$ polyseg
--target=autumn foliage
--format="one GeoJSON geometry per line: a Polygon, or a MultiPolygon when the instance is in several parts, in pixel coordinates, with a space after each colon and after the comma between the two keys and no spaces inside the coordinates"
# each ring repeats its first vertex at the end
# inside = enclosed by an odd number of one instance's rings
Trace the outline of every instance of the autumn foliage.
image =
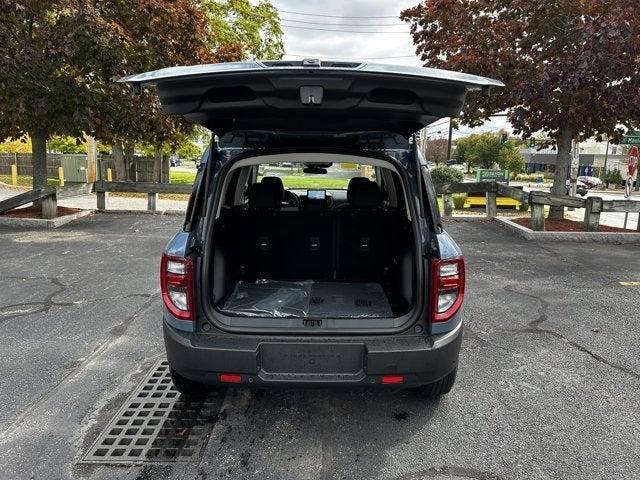
{"type": "Polygon", "coordinates": [[[541,1],[519,0],[427,0],[402,12],[400,17],[410,23],[416,50],[425,65],[493,77],[505,81],[506,87],[487,96],[471,94],[462,116],[463,123],[478,125],[492,113],[506,110],[516,133],[528,138],[540,130],[556,140],[558,151],[554,192],[563,195],[570,161],[571,141],[605,135],[616,141],[625,129],[637,129],[640,123],[640,6],[637,0],[551,0],[541,1]]]}
{"type": "Polygon", "coordinates": [[[271,38],[279,42],[279,20],[274,9],[260,3],[258,13],[250,10],[248,1],[242,0],[227,2],[215,11],[211,9],[212,0],[0,0],[0,139],[30,136],[33,144],[34,172],[34,187],[46,185],[46,141],[53,134],[77,137],[89,134],[114,145],[116,152],[139,141],[159,145],[172,142],[192,128],[186,121],[165,116],[155,95],[150,93],[135,98],[126,86],[115,81],[124,76],[165,67],[240,60],[252,49],[244,41],[258,42],[263,20],[269,15],[271,38]],[[237,17],[241,13],[252,16],[247,31],[256,35],[230,37],[220,27],[225,20],[211,17],[217,14],[237,17]],[[245,9],[238,13],[234,9],[245,9]]]}

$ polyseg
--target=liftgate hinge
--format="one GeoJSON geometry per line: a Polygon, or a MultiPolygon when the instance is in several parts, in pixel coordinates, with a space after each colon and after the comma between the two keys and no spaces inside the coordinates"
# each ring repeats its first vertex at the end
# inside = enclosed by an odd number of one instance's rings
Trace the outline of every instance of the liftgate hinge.
{"type": "Polygon", "coordinates": [[[202,243],[198,240],[194,240],[191,245],[190,248],[190,252],[194,253],[199,256],[203,254],[203,247],[202,243]]]}

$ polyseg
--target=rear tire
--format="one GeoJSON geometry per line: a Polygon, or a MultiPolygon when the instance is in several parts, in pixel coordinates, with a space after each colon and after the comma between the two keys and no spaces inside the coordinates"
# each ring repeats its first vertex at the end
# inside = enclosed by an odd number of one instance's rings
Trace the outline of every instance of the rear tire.
{"type": "Polygon", "coordinates": [[[448,375],[437,381],[429,384],[420,386],[416,389],[420,395],[426,398],[432,398],[444,395],[450,392],[455,382],[457,370],[457,368],[450,373],[448,375]]]}
{"type": "Polygon", "coordinates": [[[173,384],[178,391],[184,396],[188,398],[199,399],[206,397],[211,391],[205,384],[191,380],[181,375],[173,369],[171,367],[170,372],[173,384]]]}

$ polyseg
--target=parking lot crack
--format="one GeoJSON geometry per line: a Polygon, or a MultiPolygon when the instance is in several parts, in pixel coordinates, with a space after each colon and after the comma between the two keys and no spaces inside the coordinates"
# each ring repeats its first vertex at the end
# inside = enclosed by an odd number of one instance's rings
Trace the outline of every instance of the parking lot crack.
{"type": "Polygon", "coordinates": [[[542,328],[539,326],[548,319],[547,312],[550,303],[536,295],[522,292],[510,285],[506,285],[503,290],[516,294],[538,301],[540,304],[538,311],[538,317],[534,320],[530,321],[527,328],[513,329],[508,329],[504,331],[513,332],[535,334],[544,334],[553,336],[563,341],[567,344],[581,352],[589,355],[595,360],[621,372],[640,380],[640,373],[634,371],[624,366],[612,362],[608,360],[579,343],[556,331],[546,328],[542,328]]]}
{"type": "MultiPolygon", "coordinates": [[[[36,277],[28,279],[33,280],[47,280],[56,287],[56,290],[45,296],[42,301],[30,302],[26,302],[4,305],[0,305],[0,325],[12,319],[36,313],[48,313],[54,307],[72,306],[74,302],[55,302],[53,298],[65,292],[68,288],[56,277],[36,277]]],[[[5,277],[3,278],[18,279],[17,277],[5,277]]],[[[26,279],[23,277],[18,277],[22,280],[26,279]]]]}
{"type": "Polygon", "coordinates": [[[130,324],[143,312],[152,305],[156,299],[154,294],[140,305],[132,314],[119,324],[113,327],[110,331],[110,337],[104,342],[98,346],[87,356],[82,361],[73,363],[73,368],[69,368],[64,376],[42,395],[38,399],[26,406],[20,415],[0,433],[0,444],[8,437],[30,416],[32,412],[49,399],[58,391],[62,384],[93,361],[108,349],[114,341],[121,337],[126,331],[130,324]]]}
{"type": "Polygon", "coordinates": [[[549,306],[549,302],[537,295],[532,294],[519,291],[510,285],[506,285],[504,288],[505,291],[526,297],[537,301],[540,305],[538,309],[538,316],[536,319],[529,322],[529,326],[534,329],[538,329],[540,325],[548,319],[547,315],[547,311],[549,306]]]}
{"type": "Polygon", "coordinates": [[[4,305],[0,305],[0,325],[10,320],[29,315],[40,313],[48,313],[53,307],[69,307],[81,304],[109,300],[116,300],[134,298],[150,298],[155,296],[158,292],[150,293],[136,293],[119,296],[92,298],[67,302],[55,301],[54,298],[68,291],[68,287],[57,277],[3,277],[4,279],[21,280],[47,280],[56,287],[56,290],[45,296],[43,300],[39,301],[15,303],[4,305]]]}
{"type": "Polygon", "coordinates": [[[431,467],[431,468],[396,478],[396,480],[417,480],[427,478],[434,478],[446,476],[476,480],[504,480],[500,475],[473,468],[452,466],[442,466],[440,467],[431,467]]]}

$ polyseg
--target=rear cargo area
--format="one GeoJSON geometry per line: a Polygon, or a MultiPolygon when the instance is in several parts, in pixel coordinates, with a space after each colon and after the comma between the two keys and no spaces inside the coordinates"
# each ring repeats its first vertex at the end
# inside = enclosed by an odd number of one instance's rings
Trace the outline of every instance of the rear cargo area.
{"type": "Polygon", "coordinates": [[[255,216],[250,211],[227,212],[217,230],[213,269],[215,306],[226,315],[234,316],[323,318],[384,318],[401,316],[409,310],[412,299],[413,251],[409,224],[390,227],[397,220],[392,217],[374,219],[362,212],[325,213],[321,215],[304,212],[255,216]]]}
{"type": "MultiPolygon", "coordinates": [[[[413,227],[400,196],[401,187],[396,183],[393,200],[378,183],[363,177],[350,179],[347,191],[333,191],[333,200],[324,202],[315,202],[309,198],[309,191],[297,191],[293,202],[286,202],[292,192],[282,190],[282,182],[272,177],[265,177],[260,181],[250,182],[246,190],[236,189],[234,201],[230,200],[222,208],[214,227],[213,238],[214,247],[210,271],[213,278],[213,304],[219,313],[229,317],[331,319],[384,319],[400,317],[409,312],[414,302],[415,254],[413,227]]],[[[393,181],[391,175],[385,177],[389,185],[393,181]]]]}
{"type": "Polygon", "coordinates": [[[393,313],[387,297],[381,285],[376,283],[317,282],[312,280],[300,282],[277,281],[262,279],[255,282],[238,282],[231,295],[222,305],[220,310],[227,315],[270,317],[321,318],[383,318],[392,317],[393,313]]]}

